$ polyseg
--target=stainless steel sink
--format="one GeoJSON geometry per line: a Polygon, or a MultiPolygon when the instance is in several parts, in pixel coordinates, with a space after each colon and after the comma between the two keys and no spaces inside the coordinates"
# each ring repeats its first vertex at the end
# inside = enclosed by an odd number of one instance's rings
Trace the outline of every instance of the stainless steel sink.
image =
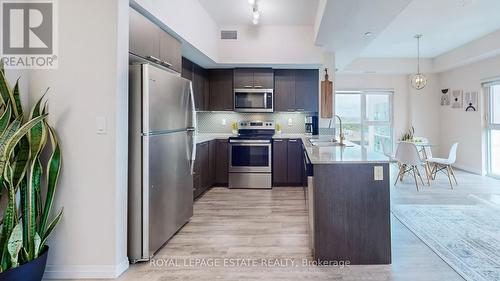
{"type": "Polygon", "coordinates": [[[342,144],[336,141],[328,140],[313,139],[309,139],[309,141],[312,146],[319,147],[339,146],[345,146],[345,144],[342,144]]]}
{"type": "Polygon", "coordinates": [[[349,147],[352,145],[347,145],[343,143],[339,143],[341,142],[325,139],[309,139],[310,144],[315,147],[349,147]]]}

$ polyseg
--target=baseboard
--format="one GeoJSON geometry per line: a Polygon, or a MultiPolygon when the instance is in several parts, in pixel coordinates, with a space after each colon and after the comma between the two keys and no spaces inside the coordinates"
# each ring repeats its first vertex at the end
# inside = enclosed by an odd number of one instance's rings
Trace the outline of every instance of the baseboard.
{"type": "Polygon", "coordinates": [[[465,166],[458,164],[459,165],[455,164],[454,163],[453,167],[458,169],[461,170],[475,174],[479,175],[483,175],[483,172],[481,170],[474,168],[470,168],[472,167],[465,166]]]}
{"type": "Polygon", "coordinates": [[[116,265],[47,265],[46,270],[44,275],[44,279],[109,279],[113,279],[118,277],[129,268],[129,263],[128,258],[125,258],[122,262],[116,265]]]}

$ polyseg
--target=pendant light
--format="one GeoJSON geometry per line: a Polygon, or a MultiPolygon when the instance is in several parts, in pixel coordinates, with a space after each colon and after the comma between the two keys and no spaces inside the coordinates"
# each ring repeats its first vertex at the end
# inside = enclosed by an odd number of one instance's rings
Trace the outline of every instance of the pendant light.
{"type": "Polygon", "coordinates": [[[420,40],[422,36],[423,35],[418,34],[414,36],[417,40],[417,74],[414,75],[411,81],[412,87],[418,90],[424,89],[427,83],[427,78],[421,73],[420,72],[420,40]]]}

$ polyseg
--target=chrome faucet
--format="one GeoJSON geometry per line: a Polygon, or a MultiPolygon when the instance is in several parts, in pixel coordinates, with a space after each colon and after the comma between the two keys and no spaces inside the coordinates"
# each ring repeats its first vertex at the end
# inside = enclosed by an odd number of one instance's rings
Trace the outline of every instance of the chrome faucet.
{"type": "Polygon", "coordinates": [[[339,121],[340,126],[339,131],[339,143],[342,144],[343,144],[343,143],[345,139],[342,125],[342,121],[340,117],[341,116],[336,115],[335,116],[339,121]]]}

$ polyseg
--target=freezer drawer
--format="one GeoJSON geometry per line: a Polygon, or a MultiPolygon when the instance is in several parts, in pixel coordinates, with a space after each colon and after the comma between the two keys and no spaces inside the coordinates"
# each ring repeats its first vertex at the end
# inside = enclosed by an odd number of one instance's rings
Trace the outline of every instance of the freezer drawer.
{"type": "MultiPolygon", "coordinates": [[[[132,262],[147,260],[160,248],[189,220],[193,213],[193,178],[191,172],[192,138],[192,132],[184,131],[179,131],[167,134],[140,137],[142,145],[142,155],[143,163],[140,169],[141,177],[137,175],[133,178],[142,178],[142,183],[134,184],[129,187],[129,235],[129,257],[132,262]]],[[[140,163],[135,163],[135,167],[139,169],[140,163]]]]}
{"type": "Polygon", "coordinates": [[[149,252],[150,256],[156,252],[173,234],[189,220],[193,213],[193,181],[190,166],[190,148],[188,144],[187,132],[179,132],[175,133],[145,137],[144,141],[149,158],[148,165],[144,172],[144,185],[149,187],[149,252]]]}

